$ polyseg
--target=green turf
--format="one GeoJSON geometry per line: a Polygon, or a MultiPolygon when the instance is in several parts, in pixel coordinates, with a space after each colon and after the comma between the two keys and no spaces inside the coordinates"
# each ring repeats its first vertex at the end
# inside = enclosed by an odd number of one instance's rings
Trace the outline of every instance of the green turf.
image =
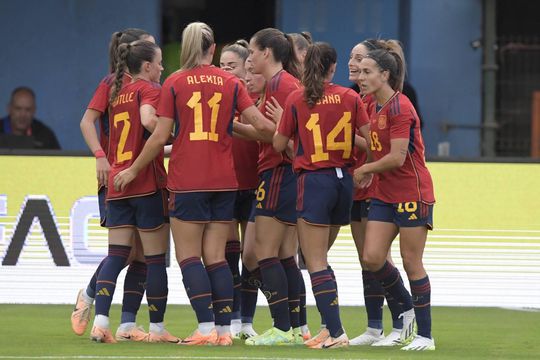
{"type": "MultiPolygon", "coordinates": [[[[433,309],[433,331],[436,341],[437,351],[427,353],[407,353],[395,348],[386,349],[363,347],[329,350],[312,350],[301,347],[248,347],[236,340],[233,347],[204,347],[190,348],[166,344],[142,344],[138,343],[98,344],[90,341],[87,334],[80,338],[71,332],[69,320],[72,307],[63,305],[2,305],[0,307],[0,358],[45,356],[49,358],[83,356],[87,359],[118,356],[127,358],[146,357],[235,359],[239,358],[276,359],[283,358],[344,359],[540,359],[540,343],[537,338],[540,333],[540,312],[530,312],[491,308],[459,308],[437,307],[433,309]]],[[[170,332],[181,337],[186,336],[195,328],[195,319],[190,306],[169,306],[167,312],[167,327],[170,332]]],[[[347,333],[351,338],[359,334],[365,326],[364,309],[359,307],[343,307],[341,313],[347,333]]],[[[270,325],[268,309],[258,307],[256,321],[256,330],[262,330],[270,325]]],[[[318,316],[314,308],[309,308],[309,322],[313,332],[318,328],[318,316]]],[[[144,310],[140,312],[139,323],[147,323],[148,318],[144,310]]],[[[113,320],[118,318],[119,307],[112,308],[113,320]]],[[[386,329],[390,329],[389,315],[386,311],[386,329]]],[[[113,321],[112,326],[116,330],[117,321],[113,321]]]]}

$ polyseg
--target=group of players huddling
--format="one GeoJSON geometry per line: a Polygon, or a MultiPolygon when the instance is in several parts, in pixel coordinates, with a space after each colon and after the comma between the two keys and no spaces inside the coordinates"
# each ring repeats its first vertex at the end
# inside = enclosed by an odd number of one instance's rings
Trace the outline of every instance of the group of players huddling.
{"type": "Polygon", "coordinates": [[[138,341],[174,343],[191,346],[200,345],[231,346],[234,338],[245,339],[245,345],[302,345],[312,348],[337,348],[351,345],[400,346],[404,350],[435,350],[435,343],[431,334],[430,283],[422,262],[428,228],[432,229],[433,184],[424,159],[424,148],[418,115],[408,98],[401,93],[406,67],[401,45],[395,40],[365,40],[352,48],[348,65],[349,79],[360,87],[360,94],[331,82],[336,69],[337,53],[329,43],[313,42],[308,34],[286,34],[275,28],[260,29],[248,42],[242,39],[221,49],[220,68],[211,65],[216,47],[212,28],[198,21],[187,25],[182,34],[181,68],[160,84],[162,53],[151,34],[136,28],[113,33],[110,45],[110,74],[101,81],[81,121],[81,131],[95,157],[102,225],[108,228],[109,250],[85,289],[80,290],[71,319],[73,331],[80,336],[85,333],[95,301],[95,316],[90,337],[97,342],[138,341]],[[360,260],[368,324],[365,332],[349,341],[340,319],[336,277],[326,258],[341,226],[350,224],[360,260]],[[171,230],[182,275],[184,286],[198,321],[198,328],[183,340],[171,334],[163,327],[168,293],[165,255],[171,230]],[[322,326],[314,337],[307,328],[304,280],[297,261],[299,246],[310,276],[322,326]],[[127,265],[120,327],[113,336],[109,324],[109,312],[119,272],[127,265]],[[273,327],[258,335],[252,326],[259,289],[266,296],[273,320],[273,327]],[[410,294],[390,256],[391,243],[399,233],[402,260],[410,285],[410,294]],[[136,315],[146,291],[150,322],[148,332],[136,324],[136,315]],[[393,328],[386,336],[383,332],[382,309],[385,298],[392,314],[393,328]],[[171,153],[167,173],[164,166],[164,153],[171,153]],[[94,123],[99,122],[99,137],[94,123]]]}

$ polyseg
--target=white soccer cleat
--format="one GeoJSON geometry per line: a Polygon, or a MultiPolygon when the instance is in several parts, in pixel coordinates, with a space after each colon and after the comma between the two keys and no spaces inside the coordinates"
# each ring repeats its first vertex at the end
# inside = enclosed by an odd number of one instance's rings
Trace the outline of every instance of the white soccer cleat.
{"type": "Polygon", "coordinates": [[[383,340],[384,338],[383,329],[376,329],[368,327],[364,333],[350,340],[349,343],[350,346],[366,346],[371,345],[376,342],[383,340]]]}
{"type": "Polygon", "coordinates": [[[240,339],[244,340],[258,335],[254,329],[253,328],[253,324],[251,323],[243,323],[241,327],[241,329],[238,335],[240,339]]]}
{"type": "Polygon", "coordinates": [[[399,317],[403,319],[403,327],[400,334],[400,339],[402,343],[407,343],[407,341],[411,339],[410,338],[414,336],[415,330],[415,315],[414,308],[411,309],[402,313],[399,317]]]}
{"type": "Polygon", "coordinates": [[[400,339],[401,329],[399,329],[393,328],[390,334],[389,334],[381,340],[375,342],[370,346],[379,347],[389,347],[403,345],[400,339]]]}
{"type": "Polygon", "coordinates": [[[431,351],[435,350],[435,343],[434,339],[430,338],[428,338],[418,335],[416,335],[410,344],[401,348],[401,350],[408,351],[431,351]]]}
{"type": "Polygon", "coordinates": [[[230,329],[230,334],[232,337],[233,338],[238,338],[240,333],[242,329],[242,324],[240,319],[233,319],[231,320],[230,329]]]}

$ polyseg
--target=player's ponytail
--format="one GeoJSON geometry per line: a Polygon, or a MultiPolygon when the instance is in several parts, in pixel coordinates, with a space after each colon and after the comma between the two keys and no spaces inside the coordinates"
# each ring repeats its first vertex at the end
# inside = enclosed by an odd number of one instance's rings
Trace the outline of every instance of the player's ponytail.
{"type": "Polygon", "coordinates": [[[249,55],[248,45],[249,45],[247,41],[243,39],[238,39],[235,43],[228,45],[223,48],[221,53],[229,52],[233,52],[238,55],[239,58],[244,62],[246,61],[249,55]]]}
{"type": "Polygon", "coordinates": [[[211,28],[207,24],[200,22],[193,22],[186,26],[182,34],[182,49],[180,57],[181,70],[191,69],[201,65],[202,59],[214,43],[214,34],[211,28]]]}
{"type": "Polygon", "coordinates": [[[117,97],[121,89],[126,68],[132,75],[136,75],[140,73],[143,62],[152,62],[156,53],[159,48],[155,43],[143,40],[139,40],[129,44],[120,44],[118,47],[118,61],[115,73],[115,79],[109,103],[113,104],[117,97]]]}
{"type": "Polygon", "coordinates": [[[318,42],[308,47],[304,64],[304,72],[302,78],[302,82],[304,86],[304,99],[310,108],[314,106],[322,98],[324,91],[324,83],[325,79],[329,73],[331,66],[337,62],[337,54],[334,48],[327,43],[322,42],[318,42]]]}
{"type": "Polygon", "coordinates": [[[299,80],[301,76],[301,68],[296,55],[293,40],[290,36],[275,28],[267,28],[257,32],[252,38],[259,49],[262,50],[269,48],[275,61],[281,63],[284,69],[299,80]]]}
{"type": "Polygon", "coordinates": [[[127,44],[137,40],[144,39],[151,36],[149,33],[144,30],[135,28],[127,28],[127,29],[113,33],[109,45],[109,68],[110,72],[114,72],[117,68],[118,56],[118,48],[120,44],[127,44]]]}
{"type": "Polygon", "coordinates": [[[312,37],[310,33],[306,31],[304,31],[300,33],[290,33],[289,35],[292,39],[295,45],[297,51],[307,51],[307,49],[313,42],[312,37]]]}

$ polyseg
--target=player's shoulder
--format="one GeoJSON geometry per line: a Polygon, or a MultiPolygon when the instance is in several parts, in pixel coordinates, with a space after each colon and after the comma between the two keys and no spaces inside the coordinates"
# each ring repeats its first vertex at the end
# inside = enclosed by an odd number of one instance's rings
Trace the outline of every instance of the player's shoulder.
{"type": "Polygon", "coordinates": [[[115,80],[115,73],[110,73],[108,74],[100,80],[100,85],[104,85],[110,87],[114,84],[115,80]]]}
{"type": "Polygon", "coordinates": [[[299,80],[286,71],[283,70],[273,76],[268,85],[271,92],[290,92],[297,89],[300,89],[301,87],[299,80]]]}
{"type": "Polygon", "coordinates": [[[400,93],[395,94],[389,101],[387,107],[389,116],[397,116],[401,114],[411,113],[409,112],[414,108],[408,97],[400,93]]]}

